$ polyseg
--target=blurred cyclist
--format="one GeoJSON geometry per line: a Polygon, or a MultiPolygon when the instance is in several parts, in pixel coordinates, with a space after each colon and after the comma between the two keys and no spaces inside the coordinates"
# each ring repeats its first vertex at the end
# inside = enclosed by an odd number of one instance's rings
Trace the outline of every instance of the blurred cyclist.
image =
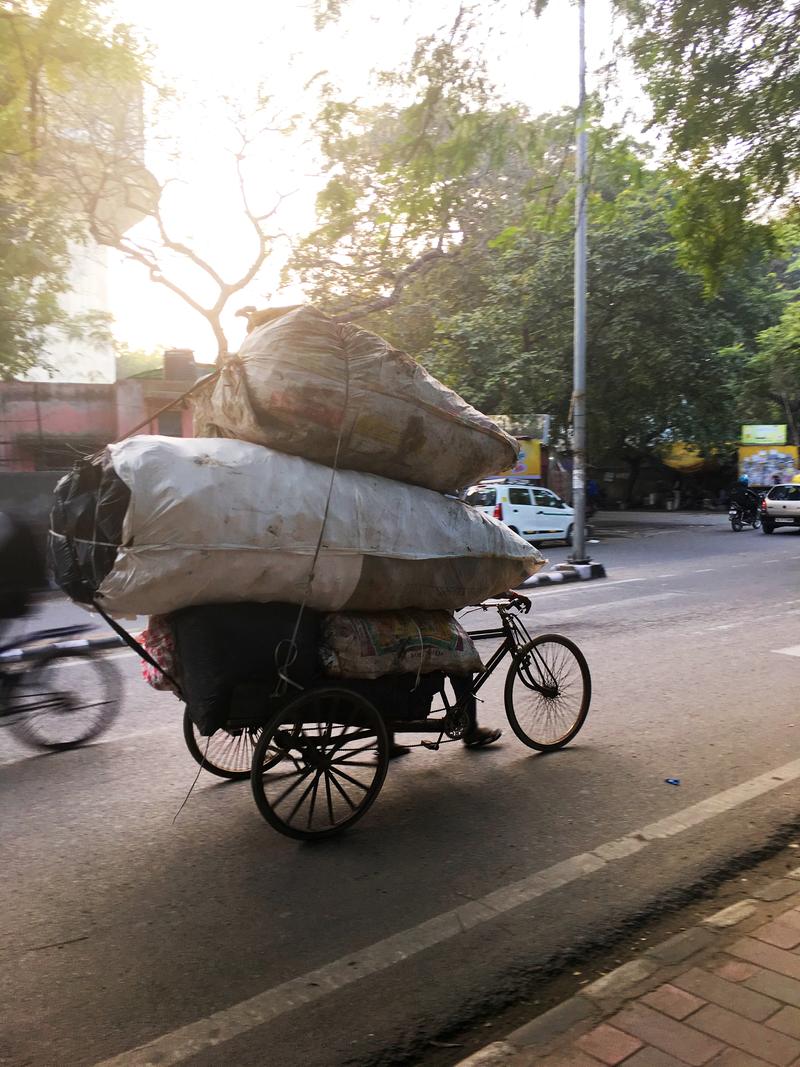
{"type": "Polygon", "coordinates": [[[46,571],[44,561],[31,530],[21,519],[4,512],[0,512],[0,619],[12,619],[24,615],[28,609],[32,594],[45,584],[46,571]]]}

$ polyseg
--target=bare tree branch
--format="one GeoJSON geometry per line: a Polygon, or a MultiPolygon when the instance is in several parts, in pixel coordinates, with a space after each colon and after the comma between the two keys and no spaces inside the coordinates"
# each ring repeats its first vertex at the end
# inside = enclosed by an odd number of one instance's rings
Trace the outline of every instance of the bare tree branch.
{"type": "Polygon", "coordinates": [[[441,247],[441,242],[438,246],[423,253],[399,272],[396,276],[393,289],[389,294],[346,309],[342,309],[332,315],[335,320],[341,322],[349,322],[390,307],[396,304],[406,284],[415,276],[428,270],[437,262],[443,259],[451,257],[451,253],[445,252],[441,247]]]}

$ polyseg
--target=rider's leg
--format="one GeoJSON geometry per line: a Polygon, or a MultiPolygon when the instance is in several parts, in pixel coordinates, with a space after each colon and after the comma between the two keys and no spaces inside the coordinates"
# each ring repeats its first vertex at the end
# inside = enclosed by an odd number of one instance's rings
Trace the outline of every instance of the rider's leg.
{"type": "Polygon", "coordinates": [[[468,724],[467,728],[462,739],[465,746],[472,748],[478,748],[487,746],[500,738],[503,730],[479,726],[477,719],[477,701],[471,686],[472,676],[463,677],[453,676],[451,682],[457,702],[461,703],[467,712],[468,724]]]}

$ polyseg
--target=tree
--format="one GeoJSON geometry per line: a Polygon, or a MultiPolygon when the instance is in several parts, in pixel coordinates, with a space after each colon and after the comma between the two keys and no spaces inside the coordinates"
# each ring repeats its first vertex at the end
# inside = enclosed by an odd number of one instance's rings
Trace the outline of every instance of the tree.
{"type": "Polygon", "coordinates": [[[66,174],[80,174],[88,151],[71,119],[76,101],[102,87],[128,93],[138,86],[143,67],[140,56],[124,26],[109,26],[99,15],[100,4],[94,0],[31,0],[27,3],[5,0],[0,5],[0,294],[0,377],[9,378],[37,364],[54,330],[95,340],[102,325],[94,314],[70,319],[62,310],[58,297],[67,290],[70,243],[84,239],[87,227],[72,184],[64,179],[66,174]]]}
{"type": "Polygon", "coordinates": [[[699,268],[710,286],[716,286],[728,268],[745,260],[749,249],[769,236],[769,231],[753,222],[768,208],[797,202],[800,153],[800,3],[782,0],[617,0],[618,7],[628,16],[634,31],[631,49],[654,106],[653,125],[666,130],[681,190],[674,221],[687,261],[699,268]]]}
{"type": "MultiPolygon", "coordinates": [[[[627,463],[631,473],[629,493],[644,457],[666,451],[676,440],[691,443],[703,450],[724,446],[736,437],[737,400],[746,360],[730,355],[731,346],[753,347],[760,332],[773,323],[780,309],[774,297],[777,284],[768,264],[754,258],[709,302],[698,278],[680,266],[678,248],[668,229],[673,200],[665,174],[650,171],[636,188],[619,182],[613,199],[609,180],[604,203],[596,192],[590,212],[588,337],[589,444],[591,461],[600,464],[627,463]]],[[[478,406],[490,411],[547,411],[552,415],[555,438],[569,447],[572,347],[572,242],[569,230],[546,234],[525,230],[500,243],[486,263],[486,294],[480,303],[458,311],[441,321],[424,360],[431,369],[478,406]]]]}
{"type": "Polygon", "coordinates": [[[800,302],[796,299],[785,308],[779,323],[763,331],[757,338],[757,349],[746,365],[747,393],[751,407],[754,399],[762,404],[759,411],[770,409],[778,421],[787,421],[792,444],[800,446],[800,302]]]}
{"type": "MultiPolygon", "coordinates": [[[[166,288],[206,321],[215,341],[217,360],[225,359],[230,349],[222,319],[232,298],[252,285],[274,250],[275,242],[285,236],[279,228],[279,211],[288,194],[274,190],[262,177],[272,155],[287,151],[286,136],[294,130],[294,118],[284,115],[269,96],[259,89],[252,107],[227,101],[227,144],[220,143],[219,155],[225,155],[230,195],[218,208],[232,215],[232,202],[238,205],[238,223],[246,229],[250,246],[239,258],[239,263],[230,278],[202,248],[202,243],[177,230],[169,218],[176,203],[184,195],[185,183],[180,177],[169,177],[151,192],[148,181],[126,183],[130,206],[144,216],[143,222],[131,231],[118,226],[115,216],[107,216],[90,195],[84,196],[83,205],[91,236],[100,244],[115,248],[147,271],[151,281],[166,288]]],[[[109,181],[119,157],[109,164],[109,181]]],[[[135,161],[130,159],[130,172],[134,173],[135,161]]]]}
{"type": "Polygon", "coordinates": [[[406,70],[381,76],[381,83],[394,97],[380,106],[364,107],[328,96],[316,123],[329,180],[317,200],[318,225],[297,248],[289,270],[331,314],[349,320],[371,316],[397,306],[407,289],[448,260],[458,259],[462,270],[472,249],[484,245],[537,197],[530,185],[531,174],[548,153],[558,157],[538,193],[540,201],[554,192],[571,147],[572,116],[552,117],[547,129],[532,122],[522,109],[498,103],[478,55],[467,45],[471,25],[461,9],[446,37],[421,39],[406,70]]]}

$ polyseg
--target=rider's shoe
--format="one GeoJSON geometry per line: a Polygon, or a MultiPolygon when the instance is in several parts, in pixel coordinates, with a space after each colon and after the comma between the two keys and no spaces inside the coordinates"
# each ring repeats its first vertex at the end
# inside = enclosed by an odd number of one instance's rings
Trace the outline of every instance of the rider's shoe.
{"type": "Polygon", "coordinates": [[[465,734],[462,740],[465,746],[471,748],[480,748],[488,746],[498,740],[502,735],[502,730],[485,727],[476,726],[465,734]]]}

